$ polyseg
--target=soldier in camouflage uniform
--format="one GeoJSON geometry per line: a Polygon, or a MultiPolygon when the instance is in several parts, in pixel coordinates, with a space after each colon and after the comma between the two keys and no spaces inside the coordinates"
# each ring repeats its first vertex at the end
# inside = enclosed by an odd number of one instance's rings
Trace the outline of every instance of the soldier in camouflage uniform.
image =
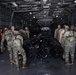
{"type": "MultiPolygon", "coordinates": [[[[69,27],[67,25],[64,26],[64,29],[61,30],[61,32],[60,32],[60,38],[59,38],[59,41],[61,43],[61,46],[62,46],[63,50],[65,48],[65,38],[67,36],[68,32],[67,31],[68,31],[68,29],[69,27]],[[67,32],[67,33],[66,33],[67,32]]],[[[62,57],[63,57],[63,59],[65,59],[65,52],[64,52],[62,57]]]]}
{"type": "Polygon", "coordinates": [[[64,34],[65,38],[65,42],[64,40],[65,44],[65,49],[64,47],[65,53],[65,64],[68,65],[75,63],[74,62],[74,57],[75,49],[75,45],[76,39],[74,35],[75,35],[76,33],[72,30],[68,31],[64,34]],[[71,62],[70,64],[69,57],[69,53],[71,57],[71,62]],[[75,33],[75,34],[74,34],[74,33],[75,33]]]}
{"type": "Polygon", "coordinates": [[[26,61],[26,55],[25,51],[22,47],[23,43],[23,37],[18,33],[20,32],[15,32],[15,37],[13,39],[13,45],[12,43],[13,47],[14,57],[16,64],[17,69],[19,69],[19,65],[18,54],[21,54],[23,58],[23,67],[21,68],[25,69],[23,68],[27,68],[26,61]]]}
{"type": "Polygon", "coordinates": [[[13,43],[12,39],[14,36],[14,35],[12,31],[7,29],[3,34],[2,37],[1,44],[1,48],[3,48],[3,43],[5,39],[7,42],[7,48],[9,52],[10,60],[11,64],[13,62],[13,58],[12,45],[12,41],[13,43]]]}

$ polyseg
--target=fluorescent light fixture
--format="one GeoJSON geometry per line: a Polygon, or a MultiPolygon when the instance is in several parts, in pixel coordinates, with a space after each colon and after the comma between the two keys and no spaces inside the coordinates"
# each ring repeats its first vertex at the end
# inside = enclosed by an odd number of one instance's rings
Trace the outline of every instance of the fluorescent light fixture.
{"type": "Polygon", "coordinates": [[[32,14],[32,12],[31,12],[28,14],[32,14]]]}
{"type": "Polygon", "coordinates": [[[73,2],[76,3],[76,0],[73,2]]]}
{"type": "Polygon", "coordinates": [[[16,2],[12,2],[12,3],[16,8],[18,6],[16,2]]]}
{"type": "Polygon", "coordinates": [[[34,15],[33,18],[36,18],[34,15]]]}
{"type": "Polygon", "coordinates": [[[46,4],[47,0],[43,0],[44,4],[46,4]]]}
{"type": "Polygon", "coordinates": [[[62,3],[58,2],[58,6],[59,5],[62,3]]]}
{"type": "Polygon", "coordinates": [[[58,17],[58,15],[55,16],[58,17]]]}
{"type": "Polygon", "coordinates": [[[76,3],[76,0],[74,0],[74,3],[76,3]]]}

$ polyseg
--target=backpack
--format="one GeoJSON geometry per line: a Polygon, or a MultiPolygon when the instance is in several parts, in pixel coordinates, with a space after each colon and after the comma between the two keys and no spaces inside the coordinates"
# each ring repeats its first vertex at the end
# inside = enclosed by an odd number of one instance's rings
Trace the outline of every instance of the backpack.
{"type": "Polygon", "coordinates": [[[4,32],[4,40],[5,38],[7,42],[10,41],[12,41],[12,39],[14,36],[13,32],[10,30],[8,30],[4,32]]]}
{"type": "Polygon", "coordinates": [[[67,37],[66,35],[66,40],[64,41],[68,41],[70,43],[74,43],[76,39],[74,32],[75,31],[69,31],[69,33],[67,37]]]}
{"type": "Polygon", "coordinates": [[[22,46],[23,44],[23,37],[22,36],[18,34],[18,35],[15,36],[13,41],[13,45],[16,46],[22,46]]]}

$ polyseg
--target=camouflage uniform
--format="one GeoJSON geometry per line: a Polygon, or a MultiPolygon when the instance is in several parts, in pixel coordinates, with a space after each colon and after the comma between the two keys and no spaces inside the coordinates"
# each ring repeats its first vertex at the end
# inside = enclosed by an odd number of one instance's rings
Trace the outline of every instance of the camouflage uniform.
{"type": "MultiPolygon", "coordinates": [[[[62,37],[61,38],[61,45],[64,51],[65,45],[65,39],[66,35],[64,35],[66,31],[64,30],[66,29],[62,29],[61,32],[62,37]]],[[[64,60],[65,58],[65,51],[62,56],[63,58],[64,60]]]]}
{"type": "MultiPolygon", "coordinates": [[[[65,49],[65,41],[65,39],[69,32],[68,31],[69,25],[68,27],[66,24],[65,29],[61,29],[60,38],[59,42],[61,43],[63,49],[65,49]]],[[[65,50],[64,51],[62,58],[63,57],[64,60],[65,58],[65,50]]]]}
{"type": "Polygon", "coordinates": [[[71,62],[73,63],[74,62],[74,58],[75,48],[75,42],[76,40],[74,36],[73,31],[67,31],[70,33],[66,36],[65,37],[65,50],[64,48],[65,52],[65,62],[66,64],[69,63],[69,52],[71,56],[71,62]]]}
{"type": "Polygon", "coordinates": [[[16,67],[19,68],[18,53],[20,53],[22,55],[23,59],[23,65],[27,64],[26,63],[26,56],[25,51],[22,47],[23,43],[23,37],[20,35],[16,35],[13,39],[13,46],[14,58],[16,63],[16,67]]]}
{"type": "Polygon", "coordinates": [[[6,38],[7,44],[7,48],[9,52],[10,60],[11,63],[13,61],[13,57],[12,46],[12,41],[13,43],[12,39],[14,36],[14,35],[11,30],[6,30],[3,34],[2,36],[1,45],[3,48],[3,42],[6,38]]]}

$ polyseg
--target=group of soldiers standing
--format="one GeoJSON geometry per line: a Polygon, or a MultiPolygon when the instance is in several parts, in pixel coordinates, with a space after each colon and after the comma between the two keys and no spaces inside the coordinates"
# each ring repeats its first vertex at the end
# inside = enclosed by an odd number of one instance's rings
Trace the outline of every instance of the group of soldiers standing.
{"type": "Polygon", "coordinates": [[[61,28],[61,26],[59,24],[58,27],[55,31],[54,37],[59,41],[63,49],[64,49],[63,58],[65,60],[65,64],[67,65],[71,65],[75,62],[74,61],[75,47],[76,39],[76,34],[75,27],[73,26],[69,27],[68,25],[64,25],[64,28],[61,28]]]}
{"type": "MultiPolygon", "coordinates": [[[[20,33],[20,31],[15,30],[15,27],[13,26],[12,25],[10,30],[6,28],[5,29],[5,30],[2,35],[1,45],[1,49],[3,49],[3,43],[5,39],[7,42],[7,49],[9,53],[10,61],[11,64],[15,64],[18,70],[19,68],[19,55],[18,57],[19,54],[22,55],[23,60],[22,63],[23,64],[22,67],[23,69],[28,67],[26,63],[27,59],[26,57],[26,53],[24,49],[23,48],[23,38],[20,33]]],[[[26,34],[27,32],[27,37],[29,37],[28,28],[27,27],[24,29],[28,30],[24,33],[26,34]]]]}
{"type": "MultiPolygon", "coordinates": [[[[25,38],[26,41],[28,37],[29,39],[29,31],[27,27],[26,26],[25,31],[21,29],[21,30],[18,31],[14,29],[16,28],[13,26],[12,25],[10,30],[7,28],[5,28],[5,30],[2,35],[1,45],[1,49],[3,49],[3,43],[5,39],[7,42],[7,49],[9,53],[10,61],[11,64],[15,64],[18,70],[19,68],[19,55],[18,57],[19,54],[22,55],[23,60],[22,63],[23,63],[22,67],[23,69],[28,67],[26,63],[27,59],[25,50],[23,48],[23,37],[21,36],[21,32],[26,34],[23,36],[26,36],[26,40],[25,38]]],[[[64,25],[64,28],[61,28],[61,26],[59,24],[58,27],[55,31],[54,37],[59,41],[63,49],[64,49],[63,58],[65,60],[65,64],[68,65],[70,65],[74,63],[74,56],[75,50],[76,36],[76,31],[73,29],[76,27],[72,26],[70,27],[66,25],[64,25]],[[70,53],[71,60],[69,60],[69,55],[70,53]]]]}

